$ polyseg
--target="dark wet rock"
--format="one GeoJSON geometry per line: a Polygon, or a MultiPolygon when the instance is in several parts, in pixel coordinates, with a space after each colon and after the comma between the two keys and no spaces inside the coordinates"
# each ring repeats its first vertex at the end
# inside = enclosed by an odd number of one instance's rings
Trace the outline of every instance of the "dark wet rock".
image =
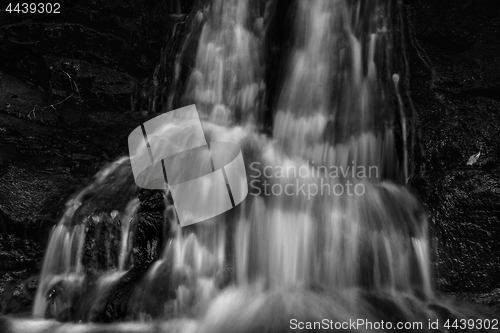
{"type": "Polygon", "coordinates": [[[132,109],[140,111],[148,111],[154,113],[162,112],[178,105],[180,99],[185,89],[185,85],[188,77],[195,64],[198,41],[203,25],[203,16],[198,8],[194,8],[190,14],[176,17],[177,21],[173,27],[172,34],[165,46],[163,47],[160,60],[155,69],[154,73],[140,82],[137,86],[133,96],[133,102],[132,109]]]}
{"type": "Polygon", "coordinates": [[[6,318],[2,317],[0,317],[0,331],[3,332],[10,332],[10,328],[11,326],[9,322],[6,318]]]}
{"type": "MultiPolygon", "coordinates": [[[[13,24],[4,26],[0,29],[1,35],[4,45],[13,47],[15,51],[15,45],[25,45],[42,54],[46,53],[63,55],[84,60],[91,60],[114,67],[117,67],[124,62],[123,58],[125,54],[121,52],[113,52],[115,49],[124,51],[124,41],[112,34],[100,32],[81,24],[75,23],[69,23],[35,22],[31,20],[26,20],[13,24]]],[[[15,55],[11,53],[10,58],[13,63],[17,60],[11,58],[15,55]]]]}
{"type": "Polygon", "coordinates": [[[160,58],[161,49],[173,30],[174,26],[184,14],[190,12],[194,1],[116,1],[73,1],[62,4],[60,14],[17,14],[3,15],[0,19],[0,69],[30,82],[39,87],[56,102],[65,101],[67,107],[76,107],[118,110],[128,110],[130,106],[130,96],[136,78],[145,78],[151,74],[160,58]]]}
{"type": "Polygon", "coordinates": [[[19,238],[12,235],[0,235],[0,314],[13,313],[27,313],[31,311],[32,301],[36,292],[37,284],[38,280],[37,275],[43,254],[42,249],[38,244],[30,240],[19,238]]]}
{"type": "Polygon", "coordinates": [[[147,269],[143,266],[135,266],[124,275],[114,287],[110,290],[109,295],[100,306],[99,308],[93,309],[92,317],[90,319],[95,322],[104,322],[102,323],[113,322],[119,320],[124,320],[128,314],[128,304],[134,304],[130,303],[135,287],[139,284],[147,269]]]}
{"type": "Polygon", "coordinates": [[[485,315],[490,318],[496,318],[500,320],[500,289],[496,289],[490,292],[482,293],[472,293],[458,292],[444,293],[444,296],[460,306],[464,307],[468,306],[477,308],[479,312],[485,315]]]}
{"type": "Polygon", "coordinates": [[[496,289],[488,293],[481,293],[459,294],[454,296],[457,298],[471,302],[471,301],[484,306],[488,307],[492,313],[500,314],[500,289],[496,289]]]}
{"type": "Polygon", "coordinates": [[[168,314],[168,306],[176,297],[175,289],[179,286],[173,281],[172,266],[172,262],[165,262],[157,268],[155,274],[150,276],[144,275],[139,283],[134,286],[131,296],[125,304],[127,308],[126,315],[128,319],[133,320],[141,319],[141,316],[148,318],[161,318],[168,314]]]}
{"type": "Polygon", "coordinates": [[[81,25],[69,24],[46,24],[24,21],[13,25],[0,28],[0,37],[5,40],[3,62],[6,69],[17,73],[41,87],[41,89],[50,93],[55,103],[70,99],[66,106],[89,108],[109,108],[115,110],[124,110],[129,109],[130,94],[135,84],[135,78],[119,70],[123,65],[124,60],[119,58],[126,54],[122,42],[111,35],[100,33],[81,25]],[[22,58],[17,54],[22,53],[22,58]],[[25,53],[25,49],[31,50],[25,53]],[[65,38],[69,41],[64,43],[65,38]]]}
{"type": "Polygon", "coordinates": [[[410,185],[422,200],[430,216],[430,226],[434,249],[435,273],[438,289],[446,291],[477,291],[488,292],[500,286],[500,201],[500,98],[500,59],[497,54],[500,47],[500,25],[498,19],[500,12],[500,4],[496,1],[440,1],[416,0],[406,2],[405,10],[409,18],[407,41],[409,56],[411,94],[420,124],[419,128],[424,155],[425,172],[413,178],[410,185]]]}
{"type": "Polygon", "coordinates": [[[15,57],[21,55],[21,45],[26,45],[25,50],[34,51],[30,56],[52,54],[66,57],[98,62],[114,69],[119,69],[135,77],[144,77],[150,74],[159,58],[162,45],[172,30],[172,16],[190,12],[193,1],[182,1],[178,9],[174,1],[150,1],[142,2],[134,0],[124,1],[97,1],[74,1],[62,3],[61,13],[57,15],[39,14],[19,14],[3,15],[0,19],[0,35],[6,51],[10,50],[11,54],[2,53],[1,57],[12,60],[14,65],[18,65],[15,57]]]}
{"type": "Polygon", "coordinates": [[[73,110],[55,110],[47,107],[47,102],[35,87],[11,76],[2,73],[0,77],[1,90],[0,97],[0,178],[2,185],[0,189],[0,210],[11,220],[21,223],[43,219],[54,220],[60,212],[65,200],[80,187],[87,184],[88,178],[104,165],[105,161],[114,159],[127,151],[126,143],[129,132],[140,120],[100,111],[83,114],[73,110]],[[12,95],[22,96],[13,100],[12,95]]]}
{"type": "Polygon", "coordinates": [[[140,217],[138,223],[134,225],[133,233],[135,237],[134,243],[134,247],[132,255],[132,261],[136,264],[146,266],[151,264],[160,256],[163,243],[168,235],[169,227],[164,225],[165,199],[163,191],[141,189],[138,196],[141,203],[139,211],[140,217]]]}

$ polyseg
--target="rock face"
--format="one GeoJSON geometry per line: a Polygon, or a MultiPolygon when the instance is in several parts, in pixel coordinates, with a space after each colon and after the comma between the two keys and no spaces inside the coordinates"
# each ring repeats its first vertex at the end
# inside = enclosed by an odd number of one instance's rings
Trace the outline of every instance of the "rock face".
{"type": "Polygon", "coordinates": [[[43,251],[40,245],[32,240],[19,238],[14,235],[3,234],[0,238],[0,260],[1,264],[0,273],[0,313],[18,313],[24,311],[30,307],[36,292],[40,263],[39,259],[43,251]]]}
{"type": "Polygon", "coordinates": [[[73,102],[83,109],[96,108],[108,108],[114,110],[128,110],[130,106],[130,94],[137,79],[144,78],[151,73],[159,59],[162,46],[183,9],[188,11],[189,0],[184,4],[185,8],[173,6],[172,1],[151,1],[143,2],[130,0],[125,2],[115,1],[74,1],[62,4],[60,14],[19,14],[13,13],[3,16],[0,20],[0,68],[28,80],[41,88],[59,101],[71,96],[67,106],[73,102]]]}
{"type": "Polygon", "coordinates": [[[425,204],[430,216],[436,263],[434,267],[437,278],[437,287],[443,291],[487,292],[500,287],[500,112],[500,38],[500,26],[498,18],[500,14],[500,2],[492,0],[486,1],[417,0],[404,2],[408,18],[407,46],[409,57],[411,95],[420,123],[421,144],[425,153],[425,171],[412,179],[411,185],[425,204]]]}

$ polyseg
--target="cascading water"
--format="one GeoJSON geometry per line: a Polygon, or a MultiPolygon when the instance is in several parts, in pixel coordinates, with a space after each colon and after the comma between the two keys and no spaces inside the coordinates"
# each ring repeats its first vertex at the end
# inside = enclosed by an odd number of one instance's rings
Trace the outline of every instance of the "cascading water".
{"type": "Polygon", "coordinates": [[[134,219],[139,205],[139,199],[131,199],[136,187],[132,185],[130,177],[126,177],[130,172],[125,163],[129,158],[122,158],[108,166],[97,174],[95,182],[83,190],[74,198],[68,201],[66,210],[58,225],[54,227],[45,256],[41,276],[32,314],[36,317],[53,316],[61,318],[61,313],[72,318],[76,317],[81,320],[89,320],[91,317],[90,310],[102,300],[115,282],[124,274],[131,243],[129,237],[130,225],[134,219]],[[91,227],[95,232],[93,244],[88,244],[88,248],[104,246],[96,251],[105,271],[99,274],[93,288],[88,285],[88,270],[96,267],[84,267],[82,260],[85,250],[86,236],[91,227]],[[102,229],[104,234],[109,234],[102,238],[104,244],[96,244],[101,238],[99,234],[102,229]],[[118,225],[122,228],[119,232],[109,227],[118,225]],[[118,200],[112,196],[118,193],[122,196],[118,200]],[[74,302],[78,302],[84,306],[76,307],[74,302]],[[128,200],[124,207],[122,200],[128,200]],[[110,251],[117,252],[118,256],[110,251]]]}
{"type": "MultiPolygon", "coordinates": [[[[265,70],[264,52],[266,33],[275,1],[216,0],[193,15],[204,22],[195,63],[178,103],[197,105],[208,141],[234,142],[242,146],[251,194],[231,212],[181,230],[167,189],[163,223],[168,231],[161,254],[146,268],[125,299],[127,320],[169,319],[187,316],[201,319],[193,326],[185,325],[185,332],[196,328],[199,332],[288,331],[291,318],[306,321],[328,319],[339,321],[360,318],[395,321],[421,321],[427,331],[427,320],[438,318],[444,313],[460,318],[468,315],[437,300],[432,290],[430,278],[426,216],[418,202],[402,184],[410,174],[408,123],[401,96],[394,49],[402,46],[393,44],[395,5],[392,1],[300,0],[293,5],[295,27],[290,33],[293,37],[279,95],[274,98],[274,120],[272,136],[258,133],[256,120],[265,109],[266,93],[265,70]],[[397,121],[401,133],[399,158],[393,129],[397,121]]],[[[68,202],[67,210],[52,234],[46,253],[34,308],[35,317],[49,316],[70,320],[91,321],[115,285],[127,282],[139,263],[132,261],[139,203],[127,159],[121,159],[99,173],[94,183],[68,202]],[[86,247],[103,245],[92,268],[84,262],[86,247]],[[97,237],[104,232],[114,237],[97,237]]],[[[167,134],[175,138],[176,129],[165,129],[167,134]]],[[[152,329],[146,326],[137,326],[138,331],[152,329]]],[[[170,92],[172,102],[178,91],[170,92]]],[[[122,331],[120,325],[109,330],[122,331]]]]}
{"type": "Polygon", "coordinates": [[[200,37],[196,59],[196,66],[189,77],[187,90],[184,96],[184,103],[195,102],[202,115],[214,123],[225,125],[232,125],[236,123],[251,122],[262,107],[265,84],[263,80],[264,72],[264,67],[262,63],[262,39],[265,29],[266,12],[251,23],[250,11],[251,1],[245,0],[215,0],[210,9],[208,20],[204,26],[200,37]]]}

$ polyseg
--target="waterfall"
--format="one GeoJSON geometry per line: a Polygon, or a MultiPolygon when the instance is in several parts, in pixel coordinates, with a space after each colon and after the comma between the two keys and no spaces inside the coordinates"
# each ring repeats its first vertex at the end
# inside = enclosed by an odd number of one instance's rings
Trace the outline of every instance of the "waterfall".
{"type": "MultiPolygon", "coordinates": [[[[289,29],[290,39],[277,95],[269,98],[265,72],[278,69],[266,67],[265,49],[269,23],[273,20],[275,1],[215,0],[196,10],[192,15],[203,24],[193,67],[185,84],[178,84],[180,63],[174,62],[175,88],[184,87],[181,98],[173,98],[179,91],[170,92],[169,102],[173,108],[196,103],[207,140],[238,143],[243,152],[250,190],[248,198],[231,211],[195,225],[182,228],[178,225],[174,206],[168,188],[161,195],[164,200],[162,251],[143,269],[133,258],[140,203],[126,157],[101,170],[92,184],[68,202],[66,212],[53,231],[47,248],[33,312],[35,317],[58,316],[66,310],[72,320],[91,320],[97,310],[115,285],[129,283],[130,295],[125,298],[127,319],[147,321],[153,319],[198,318],[201,332],[277,330],[287,318],[327,318],[340,321],[354,318],[424,320],[437,318],[440,306],[432,289],[426,215],[420,203],[404,185],[410,173],[408,134],[410,130],[399,85],[400,76],[393,36],[396,32],[394,1],[330,0],[297,0],[289,9],[293,14],[293,28],[289,29]],[[104,239],[96,268],[84,262],[87,247],[98,243],[97,226],[107,226],[106,233],[117,235],[104,239]],[[260,114],[273,111],[273,126],[271,135],[261,132],[260,114]],[[397,141],[395,127],[401,129],[402,137],[397,141]]],[[[173,142],[184,129],[166,127],[158,135],[168,135],[173,142]]]]}
{"type": "Polygon", "coordinates": [[[302,177],[290,174],[267,177],[271,189],[303,185],[310,189],[329,188],[328,193],[310,195],[258,195],[250,197],[231,214],[214,218],[192,229],[179,230],[166,248],[159,262],[150,269],[149,278],[156,278],[162,265],[172,260],[172,270],[187,273],[187,282],[177,287],[176,311],[189,312],[187,304],[200,309],[200,304],[208,304],[206,297],[216,297],[215,282],[225,263],[231,261],[235,283],[240,286],[260,285],[267,289],[316,285],[331,291],[347,288],[361,288],[391,293],[406,292],[427,299],[432,297],[428,264],[426,218],[417,200],[403,187],[384,180],[383,174],[393,175],[396,161],[393,132],[393,104],[399,97],[392,84],[391,32],[390,5],[386,2],[374,2],[366,6],[359,2],[315,0],[297,2],[294,44],[291,50],[280,95],[275,99],[277,104],[272,139],[256,133],[253,115],[263,107],[257,96],[266,92],[262,79],[263,65],[261,61],[262,30],[254,30],[267,18],[253,18],[247,1],[215,1],[204,15],[208,15],[200,37],[195,65],[189,78],[184,100],[197,104],[204,119],[203,128],[212,141],[238,142],[245,151],[251,141],[254,148],[246,155],[250,180],[259,181],[253,188],[263,193],[261,178],[264,168],[307,169],[312,176],[302,177]],[[336,190],[350,185],[361,193],[353,195],[339,194],[336,190]],[[230,250],[224,251],[224,238],[230,239],[230,250]],[[332,167],[340,171],[341,175],[329,177],[332,167]],[[207,267],[202,274],[200,264],[205,261],[207,267]],[[213,244],[211,249],[199,244],[213,244]],[[257,162],[258,168],[249,167],[257,162]]]}

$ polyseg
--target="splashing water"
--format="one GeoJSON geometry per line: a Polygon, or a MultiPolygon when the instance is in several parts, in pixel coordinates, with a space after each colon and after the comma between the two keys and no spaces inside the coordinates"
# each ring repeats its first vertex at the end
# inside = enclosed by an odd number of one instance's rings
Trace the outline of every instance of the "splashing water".
{"type": "MultiPolygon", "coordinates": [[[[194,14],[204,22],[193,69],[180,103],[186,105],[196,102],[208,141],[235,142],[241,146],[249,179],[250,196],[232,211],[196,225],[180,229],[168,191],[163,222],[170,230],[161,254],[144,271],[127,300],[128,318],[137,319],[192,317],[201,318],[194,327],[187,323],[184,331],[218,332],[269,331],[288,330],[289,319],[346,321],[358,318],[413,321],[441,318],[440,313],[450,313],[457,318],[474,315],[453,308],[436,299],[431,287],[426,216],[417,199],[403,186],[395,184],[407,180],[411,162],[408,157],[407,122],[399,85],[400,76],[394,70],[397,60],[394,50],[394,2],[388,1],[298,0],[294,6],[295,29],[280,93],[276,98],[272,137],[259,133],[256,120],[265,108],[266,82],[264,61],[263,50],[274,1],[261,1],[258,6],[247,0],[214,0],[212,4],[194,14]],[[393,126],[399,120],[402,134],[402,159],[397,158],[393,126]]],[[[95,182],[70,201],[63,217],[53,231],[46,252],[34,309],[34,316],[57,316],[73,307],[80,308],[69,318],[92,321],[94,316],[88,308],[98,307],[113,287],[131,275],[136,266],[132,259],[135,217],[140,209],[127,159],[122,159],[98,173],[95,182]],[[83,261],[89,226],[115,224],[119,222],[119,231],[113,247],[107,239],[105,261],[99,264],[92,288],[83,261]],[[84,297],[86,288],[91,288],[92,302],[84,297]]],[[[176,132],[165,127],[163,134],[174,136],[176,132]]]]}

